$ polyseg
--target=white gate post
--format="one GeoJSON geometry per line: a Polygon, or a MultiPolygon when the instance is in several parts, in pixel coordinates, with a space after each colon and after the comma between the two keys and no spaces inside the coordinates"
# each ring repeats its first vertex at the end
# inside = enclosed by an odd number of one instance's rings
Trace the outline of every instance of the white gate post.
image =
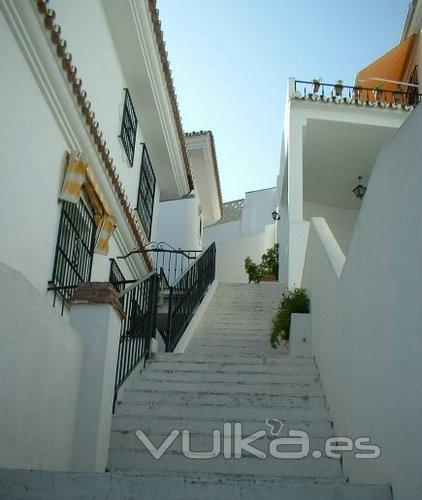
{"type": "Polygon", "coordinates": [[[107,464],[110,438],[114,388],[120,330],[120,323],[124,313],[115,288],[108,283],[100,283],[95,282],[79,284],[71,303],[70,322],[73,328],[79,331],[84,341],[84,351],[77,412],[74,434],[73,470],[86,471],[104,472],[107,464]]]}

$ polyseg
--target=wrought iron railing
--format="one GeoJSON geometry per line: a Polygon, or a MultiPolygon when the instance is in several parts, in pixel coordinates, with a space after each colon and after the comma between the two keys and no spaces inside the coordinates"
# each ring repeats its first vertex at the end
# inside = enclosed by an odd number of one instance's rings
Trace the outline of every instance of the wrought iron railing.
{"type": "Polygon", "coordinates": [[[149,242],[143,250],[138,249],[128,253],[128,254],[117,258],[121,258],[125,259],[131,255],[136,253],[151,254],[153,259],[155,269],[157,273],[164,273],[167,281],[170,285],[176,282],[177,280],[185,271],[197,257],[201,254],[202,250],[187,250],[177,249],[165,242],[149,242]]]}
{"type": "Polygon", "coordinates": [[[116,289],[120,294],[124,289],[127,283],[125,279],[124,275],[114,258],[110,258],[110,266],[109,281],[116,289]]]}
{"type": "Polygon", "coordinates": [[[157,273],[153,272],[143,280],[139,280],[131,284],[126,286],[120,296],[123,301],[123,309],[126,316],[122,319],[121,326],[115,382],[115,401],[119,389],[138,364],[143,360],[145,362],[149,355],[151,338],[155,337],[155,328],[157,309],[158,290],[159,280],[157,273]]]}
{"type": "Polygon", "coordinates": [[[184,273],[170,288],[168,319],[168,329],[165,335],[166,348],[166,352],[173,352],[176,346],[184,332],[197,307],[202,300],[206,292],[208,287],[213,281],[215,277],[215,267],[216,249],[214,241],[187,269],[184,273]]]}
{"type": "Polygon", "coordinates": [[[368,88],[357,86],[350,86],[337,83],[330,83],[295,80],[295,92],[299,92],[303,95],[317,96],[322,98],[327,97],[340,99],[345,98],[362,102],[376,102],[400,105],[405,106],[416,106],[422,99],[422,94],[418,93],[417,88],[415,92],[405,92],[397,90],[390,90],[379,88],[368,88]]]}

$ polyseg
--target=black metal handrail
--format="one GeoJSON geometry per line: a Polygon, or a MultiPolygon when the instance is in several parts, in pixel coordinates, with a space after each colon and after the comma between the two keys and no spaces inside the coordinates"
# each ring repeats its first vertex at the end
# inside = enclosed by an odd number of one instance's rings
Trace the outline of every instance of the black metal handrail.
{"type": "Polygon", "coordinates": [[[123,301],[123,308],[125,315],[121,322],[121,326],[115,382],[115,401],[119,389],[138,364],[143,360],[145,362],[149,355],[151,338],[155,337],[155,328],[157,308],[159,277],[154,271],[144,279],[133,282],[124,289],[120,296],[123,301]]]}
{"type": "Polygon", "coordinates": [[[176,346],[184,332],[197,307],[202,300],[206,292],[209,285],[214,281],[215,275],[215,267],[216,247],[214,241],[186,270],[183,274],[170,288],[168,319],[168,330],[165,337],[166,345],[166,352],[173,352],[176,346]]]}
{"type": "Polygon", "coordinates": [[[347,97],[354,100],[364,102],[374,102],[393,103],[397,105],[416,106],[422,99],[422,94],[418,93],[416,88],[416,92],[405,92],[397,90],[390,90],[379,88],[369,88],[358,86],[352,86],[335,83],[331,83],[307,81],[295,80],[295,92],[301,91],[305,95],[318,96],[322,98],[327,97],[335,98],[339,99],[347,97]]]}
{"type": "Polygon", "coordinates": [[[123,292],[126,282],[124,275],[114,258],[110,258],[110,266],[109,281],[116,289],[119,293],[123,292]]]}
{"type": "Polygon", "coordinates": [[[177,249],[165,242],[161,241],[162,242],[149,242],[144,249],[137,249],[130,252],[126,255],[117,257],[119,259],[123,258],[124,259],[136,253],[147,254],[153,254],[154,268],[158,274],[162,270],[164,273],[167,281],[170,285],[176,282],[178,278],[182,275],[192,262],[201,254],[202,250],[189,250],[177,249]]]}

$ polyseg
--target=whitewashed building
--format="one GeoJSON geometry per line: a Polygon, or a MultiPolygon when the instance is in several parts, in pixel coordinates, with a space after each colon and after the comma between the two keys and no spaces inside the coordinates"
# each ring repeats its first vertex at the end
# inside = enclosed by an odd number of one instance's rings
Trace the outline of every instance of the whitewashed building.
{"type": "Polygon", "coordinates": [[[398,45],[357,74],[356,81],[349,86],[341,84],[338,90],[335,84],[289,79],[284,124],[284,131],[279,180],[281,193],[280,210],[282,217],[278,227],[278,240],[280,244],[280,280],[288,283],[290,287],[301,284],[309,224],[312,217],[325,217],[342,251],[347,254],[362,201],[352,190],[358,185],[368,186],[372,168],[380,150],[394,135],[419,101],[418,90],[421,69],[420,6],[415,1],[398,45]]]}
{"type": "Polygon", "coordinates": [[[156,238],[158,242],[164,241],[175,248],[193,251],[201,251],[204,245],[204,227],[217,222],[222,216],[223,207],[217,160],[214,140],[212,132],[208,131],[186,133],[185,138],[187,152],[194,181],[194,190],[181,199],[170,200],[161,202],[158,206],[158,221],[156,238]]]}
{"type": "MultiPolygon", "coordinates": [[[[3,70],[0,85],[0,158],[2,181],[0,188],[0,259],[1,305],[0,366],[2,382],[0,398],[9,409],[0,416],[0,467],[68,470],[74,468],[104,470],[107,457],[113,396],[134,368],[149,354],[151,337],[155,337],[155,318],[159,286],[168,288],[169,277],[157,274],[156,241],[166,242],[165,255],[186,257],[171,248],[197,251],[187,264],[201,257],[203,220],[214,223],[221,215],[221,197],[213,138],[210,133],[186,137],[183,131],[155,0],[118,1],[112,0],[73,1],[7,0],[0,2],[0,59],[3,70]]],[[[167,327],[166,348],[172,351],[192,315],[196,302],[191,299],[178,323],[167,327]]],[[[200,271],[210,270],[193,297],[199,302],[213,278],[213,249],[200,271]]],[[[173,263],[173,283],[183,271],[173,263]]]]}
{"type": "Polygon", "coordinates": [[[309,330],[311,336],[312,352],[320,370],[328,404],[332,413],[336,436],[368,436],[381,447],[381,456],[375,460],[360,460],[351,454],[343,456],[343,470],[351,482],[390,483],[395,499],[419,498],[422,488],[421,476],[416,465],[422,461],[419,424],[414,417],[422,412],[422,398],[414,390],[416,380],[420,380],[422,348],[421,323],[421,288],[422,208],[420,194],[422,189],[421,162],[422,155],[421,54],[422,2],[412,1],[409,6],[399,44],[357,74],[356,81],[349,86],[312,81],[289,80],[280,171],[280,206],[281,218],[278,228],[278,240],[280,244],[280,278],[291,288],[301,286],[307,288],[311,303],[309,330]]]}

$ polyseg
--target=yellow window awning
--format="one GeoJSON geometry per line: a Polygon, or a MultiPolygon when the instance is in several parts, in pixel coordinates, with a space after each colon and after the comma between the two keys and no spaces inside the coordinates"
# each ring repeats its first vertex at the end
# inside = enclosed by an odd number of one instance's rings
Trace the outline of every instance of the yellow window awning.
{"type": "Polygon", "coordinates": [[[60,194],[59,199],[73,203],[78,203],[82,193],[83,188],[93,208],[97,230],[94,252],[103,255],[107,255],[109,250],[108,242],[114,231],[115,227],[115,218],[112,214],[105,200],[102,192],[94,177],[94,174],[84,154],[79,152],[71,152],[68,157],[68,162],[60,194]]]}
{"type": "MultiPolygon", "coordinates": [[[[393,82],[401,82],[405,76],[408,64],[417,35],[412,35],[391,50],[357,73],[356,80],[356,85],[365,88],[372,89],[380,85],[383,90],[394,91],[398,89],[398,84],[393,82]],[[386,79],[392,81],[387,83],[386,79]]],[[[402,89],[405,93],[407,90],[407,86],[402,89]]]]}

